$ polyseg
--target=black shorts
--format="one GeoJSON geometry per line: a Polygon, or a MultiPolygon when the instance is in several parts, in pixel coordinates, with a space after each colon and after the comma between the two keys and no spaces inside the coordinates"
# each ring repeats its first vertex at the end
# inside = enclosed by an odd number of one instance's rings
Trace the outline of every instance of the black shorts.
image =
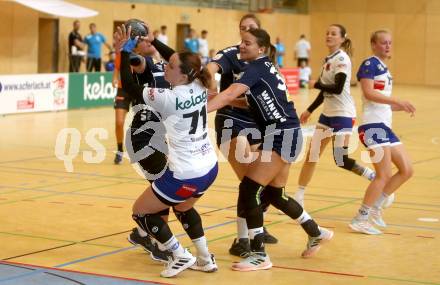
{"type": "Polygon", "coordinates": [[[166,169],[167,163],[167,156],[168,150],[166,142],[164,137],[158,135],[154,136],[150,133],[144,131],[137,134],[133,134],[137,129],[130,129],[131,137],[130,136],[132,150],[128,144],[127,135],[126,138],[126,146],[128,154],[132,163],[138,163],[142,169],[145,173],[146,177],[150,182],[154,181],[157,177],[152,178],[166,169]],[[159,140],[162,140],[161,146],[159,147],[156,142],[159,140]]]}
{"type": "Polygon", "coordinates": [[[273,151],[280,155],[283,160],[289,163],[296,161],[298,157],[301,152],[303,145],[303,137],[301,127],[296,125],[289,126],[277,126],[276,130],[269,134],[264,136],[262,144],[257,148],[260,150],[269,151],[273,151]]]}
{"type": "Polygon", "coordinates": [[[216,141],[217,146],[234,138],[240,135],[245,135],[250,145],[253,145],[261,143],[261,135],[252,135],[252,133],[259,134],[258,126],[250,115],[249,111],[238,108],[226,107],[229,109],[222,109],[218,111],[215,117],[215,121],[216,141]]]}
{"type": "Polygon", "coordinates": [[[129,111],[131,100],[131,99],[128,95],[122,88],[118,88],[117,90],[117,94],[114,99],[114,109],[124,109],[127,111],[129,111]]]}

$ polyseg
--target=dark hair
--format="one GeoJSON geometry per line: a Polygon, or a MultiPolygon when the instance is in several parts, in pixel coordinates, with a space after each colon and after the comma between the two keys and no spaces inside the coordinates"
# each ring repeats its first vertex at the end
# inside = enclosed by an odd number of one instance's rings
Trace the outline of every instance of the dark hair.
{"type": "Polygon", "coordinates": [[[202,68],[201,60],[199,55],[191,52],[186,51],[178,53],[178,56],[181,63],[179,67],[182,73],[188,75],[188,83],[192,83],[195,79],[199,79],[204,87],[209,88],[211,80],[211,75],[205,66],[202,68]]]}
{"type": "Polygon", "coordinates": [[[301,39],[305,38],[305,36],[306,35],[302,34],[300,36],[301,39]]]}
{"type": "Polygon", "coordinates": [[[276,50],[275,46],[271,44],[270,37],[270,36],[265,30],[261,29],[251,29],[247,31],[256,38],[258,47],[265,47],[269,58],[274,64],[275,62],[275,58],[276,50]]]}
{"type": "Polygon", "coordinates": [[[207,34],[209,32],[207,30],[203,30],[202,29],[201,34],[207,34]]]}
{"type": "Polygon", "coordinates": [[[347,33],[345,27],[339,24],[334,24],[330,25],[339,28],[341,37],[344,38],[344,42],[341,45],[341,46],[350,57],[353,55],[353,48],[351,40],[348,38],[347,33]]]}
{"type": "Polygon", "coordinates": [[[259,28],[261,28],[261,23],[259,19],[257,18],[255,14],[247,14],[243,16],[242,17],[240,20],[239,24],[240,26],[242,22],[246,19],[253,19],[259,28]]]}
{"type": "Polygon", "coordinates": [[[78,24],[76,23],[80,23],[80,22],[77,18],[77,20],[74,20],[73,25],[78,24]]]}
{"type": "Polygon", "coordinates": [[[165,25],[163,25],[159,28],[162,30],[167,29],[167,26],[165,25]]]}
{"type": "Polygon", "coordinates": [[[376,43],[377,40],[380,34],[390,34],[390,31],[383,29],[382,30],[378,30],[372,33],[370,37],[370,42],[371,44],[376,43]]]}
{"type": "Polygon", "coordinates": [[[90,29],[92,26],[96,27],[96,24],[94,23],[90,23],[89,26],[90,29]]]}

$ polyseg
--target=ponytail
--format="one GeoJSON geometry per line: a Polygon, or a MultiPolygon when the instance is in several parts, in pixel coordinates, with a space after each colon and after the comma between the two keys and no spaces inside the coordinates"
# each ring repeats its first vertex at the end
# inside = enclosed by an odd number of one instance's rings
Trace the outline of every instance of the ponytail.
{"type": "Polygon", "coordinates": [[[272,63],[277,64],[276,61],[276,47],[272,44],[270,42],[270,46],[268,47],[267,54],[272,63]]]}
{"type": "Polygon", "coordinates": [[[346,37],[343,43],[342,42],[341,48],[344,49],[344,50],[351,58],[353,55],[353,48],[351,39],[347,38],[346,37]]]}
{"type": "Polygon", "coordinates": [[[211,78],[212,80],[211,74],[206,67],[203,67],[199,72],[196,77],[198,79],[199,79],[202,84],[205,88],[209,88],[211,83],[211,78]]]}

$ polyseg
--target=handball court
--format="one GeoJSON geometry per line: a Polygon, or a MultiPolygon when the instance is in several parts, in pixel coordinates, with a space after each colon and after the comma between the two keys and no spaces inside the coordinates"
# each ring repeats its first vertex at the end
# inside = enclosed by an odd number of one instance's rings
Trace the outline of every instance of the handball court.
{"type": "MultiPolygon", "coordinates": [[[[440,100],[438,89],[400,85],[394,88],[393,96],[410,100],[418,108],[415,119],[404,113],[394,113],[393,128],[408,150],[414,163],[414,176],[396,192],[396,201],[385,213],[384,217],[389,226],[383,235],[369,236],[352,232],[347,225],[358,209],[368,181],[335,167],[329,146],[318,164],[316,173],[306,193],[305,207],[320,224],[335,231],[334,239],[323,247],[313,259],[302,259],[300,255],[305,246],[307,238],[301,227],[272,207],[265,218],[265,224],[270,232],[279,239],[279,244],[266,246],[274,266],[271,270],[246,273],[231,271],[230,266],[237,258],[227,254],[236,232],[235,219],[235,206],[239,183],[227,162],[221,162],[219,174],[214,184],[196,206],[202,217],[210,249],[215,255],[220,270],[215,273],[205,273],[186,270],[175,278],[169,279],[158,277],[163,265],[151,260],[143,250],[128,243],[126,238],[134,224],[131,218],[132,203],[147,185],[126,159],[121,166],[113,164],[115,144],[114,133],[114,111],[112,107],[59,112],[0,116],[0,284],[315,284],[440,284],[440,121],[437,113],[440,100]],[[77,128],[81,137],[78,155],[72,160],[73,172],[67,172],[63,161],[54,156],[57,134],[64,128],[77,128]],[[86,135],[92,128],[105,128],[109,137],[98,139],[105,148],[105,158],[101,163],[93,164],[84,162],[83,151],[94,151],[86,142],[86,135]]],[[[316,92],[303,91],[293,97],[299,115],[314,98],[316,92]]],[[[291,167],[287,191],[292,195],[296,190],[301,161],[291,167]]],[[[172,213],[170,226],[183,244],[191,248],[191,243],[172,213]]],[[[351,140],[354,158],[359,159],[365,150],[354,133],[351,140]]],[[[317,120],[320,108],[312,116],[310,125],[305,127],[305,134],[311,135],[311,128],[317,120]]],[[[355,86],[352,90],[360,114],[360,90],[355,86]]],[[[211,113],[209,124],[213,129],[214,117],[211,113]]]]}

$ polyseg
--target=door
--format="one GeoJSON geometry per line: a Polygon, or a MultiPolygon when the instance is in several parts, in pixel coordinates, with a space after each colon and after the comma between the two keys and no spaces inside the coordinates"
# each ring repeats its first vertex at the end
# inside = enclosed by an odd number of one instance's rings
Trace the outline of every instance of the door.
{"type": "Polygon", "coordinates": [[[59,19],[40,18],[39,21],[38,53],[38,73],[54,73],[58,72],[58,57],[59,49],[58,45],[59,23],[59,19]]]}
{"type": "Polygon", "coordinates": [[[176,43],[176,49],[177,51],[181,51],[185,50],[184,43],[185,38],[188,36],[190,28],[191,28],[190,24],[177,24],[176,43]]]}

